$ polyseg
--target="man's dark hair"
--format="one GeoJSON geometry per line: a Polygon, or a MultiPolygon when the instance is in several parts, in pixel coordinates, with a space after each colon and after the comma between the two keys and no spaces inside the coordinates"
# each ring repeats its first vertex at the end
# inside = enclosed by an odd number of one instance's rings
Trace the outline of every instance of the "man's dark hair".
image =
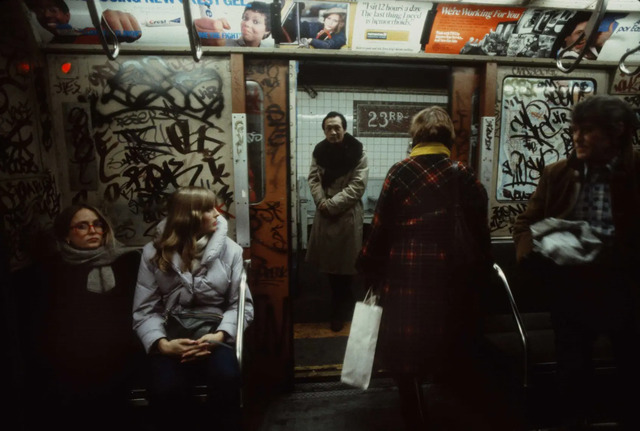
{"type": "Polygon", "coordinates": [[[596,95],[585,98],[574,106],[572,117],[572,122],[576,124],[581,124],[590,123],[596,125],[606,131],[610,136],[614,136],[621,132],[621,136],[620,141],[621,147],[630,146],[638,126],[638,120],[632,107],[627,103],[618,97],[605,95],[596,95]],[[620,122],[623,126],[623,130],[620,132],[620,122]]]}
{"type": "Polygon", "coordinates": [[[255,2],[248,3],[245,8],[245,12],[248,10],[263,14],[265,18],[265,23],[266,31],[269,32],[271,31],[271,9],[270,5],[264,2],[258,1],[253,1],[255,2]]]}
{"type": "MultiPolygon", "coordinates": [[[[64,0],[52,0],[54,6],[59,8],[63,13],[69,13],[69,10],[70,11],[68,6],[64,0]]],[[[31,0],[26,3],[29,8],[33,10],[38,7],[41,2],[38,0],[31,0]]]]}
{"type": "Polygon", "coordinates": [[[335,111],[330,111],[325,117],[322,122],[322,129],[324,130],[325,123],[327,119],[335,117],[339,117],[341,120],[343,129],[346,131],[347,126],[347,122],[345,117],[340,113],[335,111]]]}

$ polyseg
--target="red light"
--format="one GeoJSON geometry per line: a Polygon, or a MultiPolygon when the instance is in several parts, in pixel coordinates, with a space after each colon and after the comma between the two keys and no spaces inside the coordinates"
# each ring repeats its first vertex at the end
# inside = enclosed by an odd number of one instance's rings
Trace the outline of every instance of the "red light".
{"type": "Polygon", "coordinates": [[[30,64],[27,62],[21,62],[17,63],[17,70],[18,74],[20,74],[24,75],[29,73],[30,69],[30,64]]]}
{"type": "Polygon", "coordinates": [[[63,63],[61,66],[61,71],[65,74],[69,73],[69,72],[71,69],[71,63],[67,62],[68,63],[63,63]]]}

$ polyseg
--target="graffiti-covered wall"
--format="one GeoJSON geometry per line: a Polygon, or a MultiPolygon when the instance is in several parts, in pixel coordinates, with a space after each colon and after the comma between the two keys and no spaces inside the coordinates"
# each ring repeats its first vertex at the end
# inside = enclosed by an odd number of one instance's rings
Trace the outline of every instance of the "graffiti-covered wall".
{"type": "Polygon", "coordinates": [[[218,194],[218,209],[230,222],[230,235],[234,237],[233,175],[231,141],[230,75],[228,59],[207,58],[197,64],[190,57],[120,56],[115,62],[97,55],[92,57],[69,56],[50,56],[48,60],[52,106],[54,117],[56,148],[62,169],[60,175],[65,204],[75,201],[89,201],[104,209],[113,222],[118,240],[129,245],[143,245],[154,235],[156,225],[164,216],[164,201],[179,186],[194,185],[208,187],[218,194]]]}
{"type": "Polygon", "coordinates": [[[50,155],[53,145],[49,112],[46,96],[45,72],[41,67],[36,67],[35,57],[29,50],[29,30],[17,17],[14,3],[8,3],[0,19],[0,216],[2,220],[2,238],[3,256],[10,256],[9,266],[13,270],[23,267],[30,263],[30,251],[33,233],[50,224],[60,208],[60,195],[55,174],[56,166],[50,155]]]}
{"type": "Polygon", "coordinates": [[[498,75],[498,92],[496,102],[496,122],[484,120],[484,137],[494,133],[493,143],[483,143],[483,151],[492,153],[490,159],[481,162],[491,164],[493,171],[488,186],[490,201],[490,229],[493,236],[511,236],[512,225],[518,215],[525,210],[527,201],[535,189],[544,167],[566,157],[573,148],[570,130],[572,109],[577,102],[590,95],[607,93],[607,73],[600,71],[581,71],[568,76],[554,69],[514,68],[500,68],[498,75]]]}

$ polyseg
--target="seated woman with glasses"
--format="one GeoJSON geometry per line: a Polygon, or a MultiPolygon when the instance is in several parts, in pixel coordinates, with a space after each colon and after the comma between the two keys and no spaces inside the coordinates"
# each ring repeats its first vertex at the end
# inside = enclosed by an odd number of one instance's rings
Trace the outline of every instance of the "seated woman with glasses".
{"type": "Polygon", "coordinates": [[[40,264],[43,277],[41,303],[35,305],[35,310],[42,320],[34,326],[37,353],[46,390],[43,395],[47,398],[41,405],[51,407],[51,418],[64,423],[66,429],[80,429],[87,426],[86,419],[95,415],[91,427],[107,424],[111,420],[122,419],[127,398],[127,382],[136,352],[142,357],[143,351],[132,330],[131,308],[141,253],[137,250],[127,249],[114,239],[114,233],[108,221],[97,208],[84,204],[77,204],[64,209],[54,221],[53,232],[54,237],[40,264]]]}

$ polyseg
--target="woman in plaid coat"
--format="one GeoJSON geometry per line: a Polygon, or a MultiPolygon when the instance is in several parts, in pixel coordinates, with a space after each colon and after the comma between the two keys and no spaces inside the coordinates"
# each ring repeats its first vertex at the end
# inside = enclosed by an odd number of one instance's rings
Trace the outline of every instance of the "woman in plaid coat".
{"type": "Polygon", "coordinates": [[[381,304],[383,311],[376,358],[382,368],[393,373],[397,380],[406,421],[410,422],[409,429],[418,429],[421,419],[414,416],[423,406],[418,393],[420,380],[425,377],[446,380],[451,373],[458,374],[463,358],[470,358],[477,326],[477,292],[484,276],[488,276],[491,262],[490,241],[487,218],[487,194],[470,169],[450,159],[450,149],[455,136],[452,121],[444,109],[435,106],[424,109],[413,117],[410,132],[413,141],[411,155],[391,167],[385,180],[377,205],[370,234],[358,259],[358,265],[368,279],[381,281],[381,304]],[[451,258],[453,188],[457,185],[466,221],[481,250],[481,268],[452,269],[451,258]]]}

